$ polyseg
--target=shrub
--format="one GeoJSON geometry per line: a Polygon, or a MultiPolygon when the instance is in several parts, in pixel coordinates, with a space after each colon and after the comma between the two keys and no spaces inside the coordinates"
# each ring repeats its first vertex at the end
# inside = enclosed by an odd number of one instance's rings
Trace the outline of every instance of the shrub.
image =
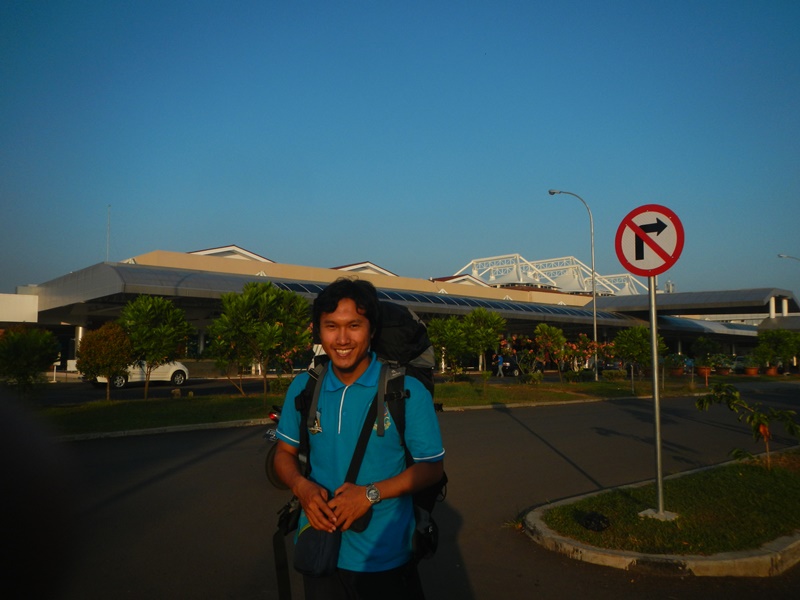
{"type": "Polygon", "coordinates": [[[616,381],[622,381],[626,379],[627,375],[625,370],[612,370],[602,370],[602,379],[609,382],[616,381]]]}
{"type": "Polygon", "coordinates": [[[269,380],[269,392],[273,393],[277,393],[284,394],[288,389],[293,379],[292,377],[277,377],[269,380]]]}
{"type": "Polygon", "coordinates": [[[10,328],[0,335],[0,379],[15,387],[20,396],[26,396],[34,389],[35,385],[43,380],[42,372],[47,370],[59,356],[59,344],[51,332],[45,330],[30,328],[24,325],[10,328]]]}
{"type": "Polygon", "coordinates": [[[519,379],[520,383],[527,384],[540,384],[543,380],[544,376],[543,372],[539,371],[530,372],[521,374],[518,379],[519,379]]]}

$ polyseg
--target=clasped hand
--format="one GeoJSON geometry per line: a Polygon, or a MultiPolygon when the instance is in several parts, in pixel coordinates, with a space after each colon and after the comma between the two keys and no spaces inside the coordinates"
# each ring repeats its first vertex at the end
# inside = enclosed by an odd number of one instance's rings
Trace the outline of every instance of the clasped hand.
{"type": "Polygon", "coordinates": [[[345,483],[335,491],[333,497],[329,499],[329,493],[325,488],[307,479],[296,494],[298,497],[312,527],[325,531],[332,532],[338,529],[342,531],[349,529],[353,522],[366,513],[371,506],[366,496],[366,491],[364,487],[349,483],[345,483]]]}

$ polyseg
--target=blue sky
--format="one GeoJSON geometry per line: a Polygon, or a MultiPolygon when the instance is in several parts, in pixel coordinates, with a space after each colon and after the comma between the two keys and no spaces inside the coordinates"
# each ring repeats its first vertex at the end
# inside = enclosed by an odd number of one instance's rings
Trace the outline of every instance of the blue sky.
{"type": "Polygon", "coordinates": [[[678,292],[777,286],[800,293],[800,261],[777,259],[778,252],[800,257],[800,7],[799,1],[501,1],[484,2],[300,1],[8,1],[0,7],[0,202],[2,213],[0,292],[13,292],[16,285],[40,282],[110,259],[114,262],[157,249],[182,252],[235,244],[278,262],[325,267],[370,260],[400,275],[424,278],[451,275],[475,258],[517,253],[531,260],[571,256],[590,263],[588,214],[577,198],[547,195],[548,188],[567,190],[583,196],[594,216],[597,272],[606,275],[624,272],[613,245],[621,219],[638,206],[656,202],[674,211],[684,224],[686,242],[681,259],[659,279],[674,281],[678,292]]]}

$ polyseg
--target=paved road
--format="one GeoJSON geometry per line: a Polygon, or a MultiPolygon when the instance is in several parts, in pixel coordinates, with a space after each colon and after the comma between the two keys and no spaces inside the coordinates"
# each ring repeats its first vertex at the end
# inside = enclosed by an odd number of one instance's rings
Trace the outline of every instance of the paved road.
{"type": "MultiPolygon", "coordinates": [[[[447,453],[446,467],[451,480],[447,501],[436,510],[443,537],[439,554],[421,567],[429,598],[455,599],[516,598],[702,598],[706,600],[749,597],[800,598],[800,568],[771,579],[668,577],[632,573],[582,563],[548,552],[506,524],[531,506],[600,489],[652,478],[655,474],[651,401],[620,400],[548,407],[449,412],[440,415],[447,453]]],[[[81,467],[82,546],[62,598],[276,598],[270,542],[276,513],[288,495],[271,488],[263,475],[264,445],[259,427],[69,443],[66,447],[81,467]]],[[[662,399],[664,474],[726,461],[728,451],[736,446],[759,451],[748,431],[722,406],[701,414],[693,408],[692,399],[662,399]]],[[[797,404],[799,386],[782,382],[760,386],[748,396],[785,407],[797,404]]],[[[792,441],[778,437],[777,447],[792,441]]]]}

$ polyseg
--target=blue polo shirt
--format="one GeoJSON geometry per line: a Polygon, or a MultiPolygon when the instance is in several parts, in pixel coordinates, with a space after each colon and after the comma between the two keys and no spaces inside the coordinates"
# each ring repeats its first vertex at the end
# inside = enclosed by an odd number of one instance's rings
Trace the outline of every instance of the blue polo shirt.
{"type": "MultiPolygon", "coordinates": [[[[323,380],[318,407],[321,432],[309,435],[311,468],[310,479],[329,490],[330,495],[343,484],[367,413],[376,393],[381,364],[373,353],[369,367],[354,384],[344,385],[329,367],[323,380]]],[[[338,567],[344,569],[361,572],[383,571],[403,565],[410,560],[414,518],[411,496],[383,500],[372,507],[373,513],[368,529],[359,533],[348,530],[343,533],[338,567]]],[[[405,402],[406,418],[405,442],[415,461],[441,461],[444,456],[440,432],[431,396],[423,384],[413,377],[407,375],[404,386],[411,394],[405,402]]],[[[385,435],[379,438],[375,425],[356,481],[360,486],[381,481],[399,474],[405,469],[405,456],[399,435],[390,415],[387,403],[384,415],[385,435]]],[[[294,399],[305,387],[309,375],[304,373],[295,378],[288,390],[277,432],[279,439],[295,447],[299,445],[300,412],[294,409],[294,399]]],[[[307,522],[305,515],[301,515],[298,532],[307,522]]]]}

